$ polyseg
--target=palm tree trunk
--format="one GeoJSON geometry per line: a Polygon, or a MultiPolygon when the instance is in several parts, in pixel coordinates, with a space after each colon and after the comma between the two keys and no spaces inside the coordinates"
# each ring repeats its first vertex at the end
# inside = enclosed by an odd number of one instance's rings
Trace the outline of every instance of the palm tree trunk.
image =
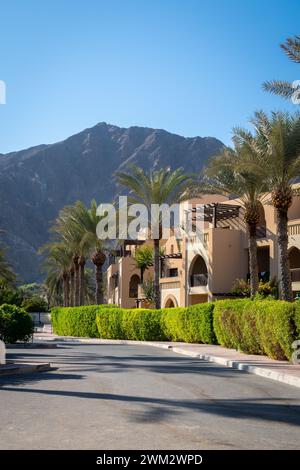
{"type": "Polygon", "coordinates": [[[79,292],[80,288],[79,269],[79,259],[78,255],[74,255],[73,258],[75,273],[75,288],[74,301],[74,305],[77,306],[79,305],[79,292]]]}
{"type": "Polygon", "coordinates": [[[70,286],[69,305],[73,307],[74,306],[75,284],[75,273],[74,266],[71,267],[69,275],[70,277],[70,286]]]}
{"type": "Polygon", "coordinates": [[[277,223],[277,230],[279,253],[279,263],[281,287],[281,296],[282,300],[291,301],[293,300],[291,277],[289,262],[288,251],[288,221],[287,210],[277,209],[278,222],[277,223]]]}
{"type": "Polygon", "coordinates": [[[104,302],[103,289],[103,283],[102,268],[106,258],[105,254],[98,250],[92,254],[92,255],[91,259],[95,266],[95,270],[96,290],[96,304],[103,304],[104,302]]]}
{"type": "Polygon", "coordinates": [[[96,304],[99,305],[104,303],[103,292],[103,280],[102,269],[102,265],[96,264],[95,267],[96,288],[96,304]]]}
{"type": "Polygon", "coordinates": [[[63,303],[64,307],[67,307],[69,303],[68,301],[69,293],[69,278],[67,274],[65,272],[63,275],[63,303]]]}
{"type": "Polygon", "coordinates": [[[256,224],[248,224],[249,248],[248,246],[249,252],[249,262],[250,284],[250,292],[251,296],[257,294],[259,286],[258,269],[257,251],[256,230],[256,224]]]}
{"type": "Polygon", "coordinates": [[[79,276],[80,280],[79,293],[79,301],[80,305],[84,305],[85,301],[85,280],[84,276],[85,270],[85,265],[86,261],[84,256],[80,256],[79,261],[79,276]]]}
{"type": "Polygon", "coordinates": [[[159,239],[155,237],[154,242],[154,287],[155,307],[156,309],[160,309],[161,307],[160,295],[159,274],[159,245],[159,239]]]}

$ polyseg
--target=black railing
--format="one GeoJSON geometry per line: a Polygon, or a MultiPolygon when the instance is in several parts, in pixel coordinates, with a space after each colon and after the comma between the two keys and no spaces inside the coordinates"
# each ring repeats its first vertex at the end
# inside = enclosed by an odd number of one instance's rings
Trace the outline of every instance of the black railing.
{"type": "Polygon", "coordinates": [[[190,278],[190,283],[191,287],[204,286],[206,286],[208,283],[208,277],[207,273],[204,273],[200,274],[192,274],[190,278]]]}
{"type": "MultiPolygon", "coordinates": [[[[266,282],[268,282],[270,279],[270,272],[266,271],[267,272],[260,272],[258,273],[259,281],[266,282]]],[[[250,279],[250,273],[247,273],[247,281],[251,280],[250,279]]]]}

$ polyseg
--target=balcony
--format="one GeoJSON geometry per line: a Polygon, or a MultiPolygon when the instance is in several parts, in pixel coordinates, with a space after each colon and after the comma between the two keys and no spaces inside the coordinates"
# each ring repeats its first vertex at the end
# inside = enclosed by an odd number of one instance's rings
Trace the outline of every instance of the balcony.
{"type": "Polygon", "coordinates": [[[202,274],[192,274],[190,278],[190,286],[192,287],[207,286],[208,281],[208,277],[206,273],[205,275],[204,273],[202,274]]]}
{"type": "Polygon", "coordinates": [[[293,236],[300,235],[300,223],[299,219],[296,221],[290,221],[288,224],[288,234],[289,236],[293,236]]]}
{"type": "Polygon", "coordinates": [[[294,268],[290,270],[291,274],[291,278],[292,282],[300,282],[300,268],[294,268]]]}

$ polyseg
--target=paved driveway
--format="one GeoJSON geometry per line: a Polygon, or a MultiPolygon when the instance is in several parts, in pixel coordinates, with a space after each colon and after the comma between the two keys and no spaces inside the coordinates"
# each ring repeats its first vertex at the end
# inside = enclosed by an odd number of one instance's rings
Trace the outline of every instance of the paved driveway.
{"type": "Polygon", "coordinates": [[[9,350],[8,358],[50,362],[57,365],[59,369],[49,372],[0,379],[0,449],[176,449],[243,449],[262,448],[267,449],[300,448],[300,389],[265,379],[240,371],[178,355],[170,351],[143,346],[113,345],[62,344],[58,349],[23,349],[9,350]]]}

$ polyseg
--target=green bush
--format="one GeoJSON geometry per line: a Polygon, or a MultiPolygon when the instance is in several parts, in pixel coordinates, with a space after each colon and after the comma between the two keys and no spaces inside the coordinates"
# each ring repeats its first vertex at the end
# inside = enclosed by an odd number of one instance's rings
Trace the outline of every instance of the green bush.
{"type": "Polygon", "coordinates": [[[164,334],[169,340],[174,341],[184,341],[183,336],[183,332],[185,328],[185,320],[187,308],[176,307],[174,308],[166,308],[162,309],[162,325],[164,334]]]}
{"type": "Polygon", "coordinates": [[[23,301],[21,306],[28,312],[46,312],[48,311],[48,307],[47,303],[41,296],[35,295],[33,296],[28,298],[24,300],[23,301]]]}
{"type": "Polygon", "coordinates": [[[155,310],[141,309],[101,308],[97,313],[96,320],[99,334],[101,338],[110,339],[123,339],[148,341],[155,340],[157,341],[167,339],[163,333],[161,325],[161,310],[155,310]]]}
{"type": "Polygon", "coordinates": [[[266,354],[275,359],[290,359],[292,352],[291,344],[295,338],[295,308],[294,304],[282,301],[274,300],[260,300],[255,301],[248,300],[227,300],[216,302],[214,312],[214,329],[218,343],[224,346],[237,349],[247,353],[258,354],[266,354]]]}
{"type": "Polygon", "coordinates": [[[296,300],[298,301],[294,302],[295,312],[294,318],[295,328],[295,339],[300,339],[300,300],[296,300]]]}
{"type": "Polygon", "coordinates": [[[182,341],[192,343],[208,343],[212,344],[215,343],[215,336],[213,330],[213,314],[214,304],[210,303],[204,303],[182,308],[163,309],[162,321],[163,323],[163,329],[165,336],[174,341],[182,341]]]}
{"type": "Polygon", "coordinates": [[[60,335],[91,337],[99,337],[109,339],[124,339],[154,341],[168,340],[211,344],[218,343],[226,347],[233,348],[251,354],[265,354],[276,359],[290,358],[292,353],[291,345],[295,339],[300,338],[300,302],[291,303],[270,299],[263,300],[255,298],[251,299],[222,300],[211,303],[204,303],[184,308],[177,308],[156,310],[152,309],[122,309],[112,305],[59,308],[52,308],[52,321],[54,332],[60,335]]]}
{"type": "Polygon", "coordinates": [[[92,338],[99,337],[99,335],[96,323],[96,314],[100,307],[96,305],[94,306],[64,307],[56,307],[51,309],[51,317],[53,330],[56,334],[66,336],[90,337],[92,338]]]}
{"type": "Polygon", "coordinates": [[[242,323],[241,318],[246,304],[250,303],[252,300],[245,299],[229,300],[228,299],[215,302],[213,327],[218,343],[229,348],[242,349],[242,336],[241,325],[242,323]]]}
{"type": "Polygon", "coordinates": [[[20,291],[14,288],[8,287],[0,281],[0,305],[4,304],[8,304],[20,306],[22,302],[22,297],[20,291]]]}
{"type": "Polygon", "coordinates": [[[33,322],[31,316],[23,309],[15,305],[3,304],[0,308],[0,339],[6,343],[15,343],[16,341],[20,341],[27,342],[32,335],[33,331],[33,322]]]}
{"type": "Polygon", "coordinates": [[[116,307],[108,307],[104,306],[100,309],[98,309],[96,317],[96,323],[98,331],[98,335],[102,338],[107,339],[125,339],[122,325],[123,309],[116,307]]]}
{"type": "Polygon", "coordinates": [[[147,309],[133,309],[131,310],[124,310],[123,312],[122,325],[124,337],[128,339],[146,341],[159,341],[166,340],[167,338],[164,333],[161,320],[162,314],[161,310],[147,309]]]}

